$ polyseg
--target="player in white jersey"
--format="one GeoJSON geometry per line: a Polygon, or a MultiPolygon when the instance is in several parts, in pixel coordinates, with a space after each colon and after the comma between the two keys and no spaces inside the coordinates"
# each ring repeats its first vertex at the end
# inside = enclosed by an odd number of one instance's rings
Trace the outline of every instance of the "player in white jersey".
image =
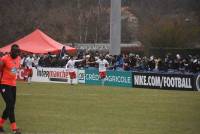
{"type": "Polygon", "coordinates": [[[66,65],[66,69],[69,73],[70,79],[70,84],[72,85],[73,78],[74,80],[76,78],[75,65],[76,62],[81,62],[82,60],[83,59],[79,60],[74,60],[74,58],[75,57],[71,56],[69,61],[68,61],[66,65]]]}
{"type": "Polygon", "coordinates": [[[102,81],[102,85],[104,85],[104,80],[106,76],[106,68],[107,68],[109,64],[107,60],[102,56],[100,56],[100,59],[99,59],[95,62],[99,64],[99,76],[102,81]]]}

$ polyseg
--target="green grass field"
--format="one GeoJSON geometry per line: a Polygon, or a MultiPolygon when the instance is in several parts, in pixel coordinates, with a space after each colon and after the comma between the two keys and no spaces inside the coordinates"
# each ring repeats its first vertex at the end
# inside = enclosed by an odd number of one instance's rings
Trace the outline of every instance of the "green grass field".
{"type": "MultiPolygon", "coordinates": [[[[16,111],[16,120],[23,133],[21,134],[200,134],[200,92],[184,91],[157,90],[149,89],[120,88],[114,87],[108,87],[85,85],[76,85],[43,83],[33,83],[30,85],[20,82],[18,85],[16,111]]],[[[4,104],[1,96],[0,99],[0,111],[3,111],[4,104]]],[[[7,122],[5,126],[7,134],[10,133],[9,122],[7,122]]]]}

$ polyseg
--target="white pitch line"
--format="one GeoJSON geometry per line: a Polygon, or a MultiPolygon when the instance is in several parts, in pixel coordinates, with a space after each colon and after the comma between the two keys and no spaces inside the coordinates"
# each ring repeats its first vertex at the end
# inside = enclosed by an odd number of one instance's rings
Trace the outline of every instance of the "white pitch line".
{"type": "Polygon", "coordinates": [[[26,93],[21,93],[16,95],[23,96],[32,96],[32,94],[26,93]]]}

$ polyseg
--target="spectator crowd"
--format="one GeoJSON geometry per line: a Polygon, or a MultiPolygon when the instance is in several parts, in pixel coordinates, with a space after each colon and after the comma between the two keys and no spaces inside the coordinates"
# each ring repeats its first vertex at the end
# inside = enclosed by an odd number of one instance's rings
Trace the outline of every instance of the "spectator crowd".
{"type": "MultiPolygon", "coordinates": [[[[115,70],[136,71],[143,71],[162,72],[183,73],[199,73],[200,71],[200,59],[199,55],[187,55],[185,56],[178,54],[175,55],[169,54],[162,58],[161,57],[149,56],[149,57],[131,53],[114,56],[107,54],[100,54],[97,50],[96,52],[80,53],[78,55],[74,56],[74,59],[82,59],[82,61],[81,62],[77,62],[75,66],[78,68],[90,68],[88,69],[98,68],[98,64],[94,61],[98,60],[100,56],[102,56],[107,60],[109,64],[108,69],[111,70],[115,70]]],[[[21,62],[22,66],[35,67],[65,67],[70,57],[69,55],[63,54],[53,55],[49,53],[46,55],[24,54],[21,56],[22,58],[21,62]]]]}

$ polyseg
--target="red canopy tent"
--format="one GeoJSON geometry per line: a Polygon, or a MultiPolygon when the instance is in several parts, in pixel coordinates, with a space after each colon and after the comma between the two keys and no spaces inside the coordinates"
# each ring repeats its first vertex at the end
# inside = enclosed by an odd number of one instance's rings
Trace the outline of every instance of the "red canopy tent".
{"type": "Polygon", "coordinates": [[[76,52],[76,48],[70,47],[57,42],[38,29],[28,35],[10,44],[5,46],[5,47],[0,48],[0,52],[10,52],[11,45],[16,44],[18,44],[21,50],[21,51],[30,53],[39,54],[45,54],[49,52],[52,53],[59,53],[61,49],[62,49],[64,45],[66,50],[69,53],[74,53],[76,52]]]}

